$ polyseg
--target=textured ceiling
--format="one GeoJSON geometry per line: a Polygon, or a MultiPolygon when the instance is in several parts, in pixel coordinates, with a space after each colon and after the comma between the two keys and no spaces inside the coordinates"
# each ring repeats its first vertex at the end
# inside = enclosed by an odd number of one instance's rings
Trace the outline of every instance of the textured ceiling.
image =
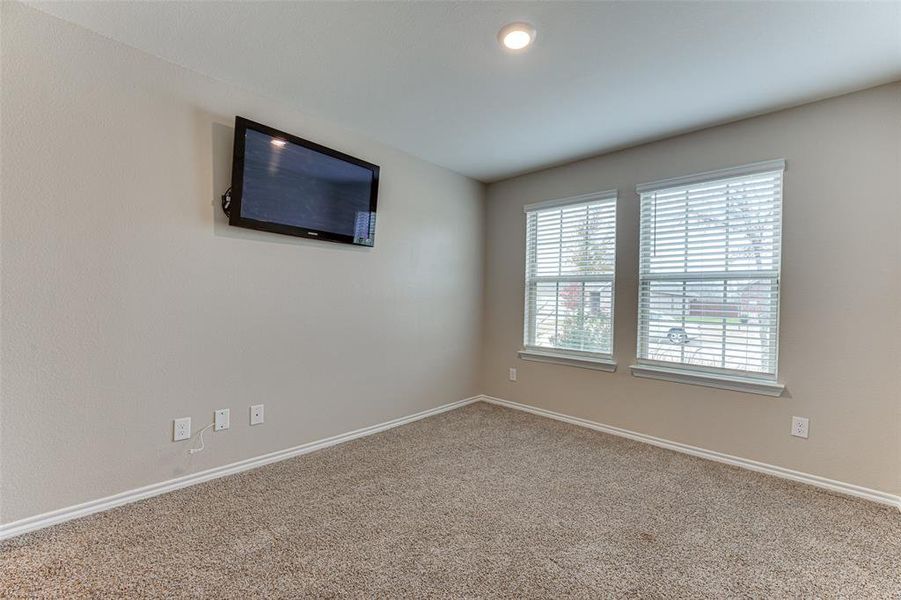
{"type": "Polygon", "coordinates": [[[31,5],[121,42],[205,74],[281,100],[305,112],[331,120],[427,160],[487,182],[577,158],[887,82],[901,79],[901,3],[767,2],[726,3],[636,2],[603,3],[397,2],[389,3],[127,2],[38,2],[31,5]],[[499,48],[495,37],[500,26],[517,19],[532,22],[538,30],[537,44],[525,54],[509,55],[499,48]]]}

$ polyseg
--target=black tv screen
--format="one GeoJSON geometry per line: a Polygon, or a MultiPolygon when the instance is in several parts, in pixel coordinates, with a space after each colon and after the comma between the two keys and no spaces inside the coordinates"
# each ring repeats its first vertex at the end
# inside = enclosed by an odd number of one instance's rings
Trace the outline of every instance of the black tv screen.
{"type": "Polygon", "coordinates": [[[316,239],[370,246],[374,245],[375,220],[378,188],[379,167],[359,159],[241,117],[236,117],[231,201],[229,213],[230,225],[316,239]]]}

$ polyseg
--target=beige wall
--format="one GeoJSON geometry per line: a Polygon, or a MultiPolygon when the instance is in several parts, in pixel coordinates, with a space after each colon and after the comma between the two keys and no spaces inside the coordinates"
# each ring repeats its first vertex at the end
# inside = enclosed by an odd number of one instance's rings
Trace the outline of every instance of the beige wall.
{"type": "Polygon", "coordinates": [[[2,405],[0,437],[0,522],[10,521],[400,417],[477,394],[483,255],[483,185],[280,105],[133,50],[19,4],[4,2],[2,6],[2,322],[2,405]],[[229,228],[217,203],[229,182],[232,124],[238,113],[374,162],[382,166],[376,248],[365,249],[229,228]],[[220,406],[232,408],[232,430],[208,436],[207,451],[189,458],[186,443],[172,443],[172,418],[191,415],[196,433],[220,406]],[[265,402],[267,422],[261,428],[248,426],[248,405],[265,402]]]}
{"type": "Polygon", "coordinates": [[[894,84],[630,149],[493,184],[488,188],[486,283],[483,376],[483,393],[672,440],[894,493],[901,492],[901,178],[901,84],[894,84]],[[635,356],[639,208],[635,185],[643,182],[776,158],[787,159],[784,194],[784,242],[780,377],[787,387],[785,397],[775,398],[638,378],[628,372],[635,356]],[[518,360],[523,324],[524,204],[612,188],[619,188],[615,344],[619,368],[615,374],[518,360]],[[792,415],[810,417],[810,439],[804,440],[788,435],[792,415]],[[518,367],[518,383],[507,381],[508,367],[518,367]]]}

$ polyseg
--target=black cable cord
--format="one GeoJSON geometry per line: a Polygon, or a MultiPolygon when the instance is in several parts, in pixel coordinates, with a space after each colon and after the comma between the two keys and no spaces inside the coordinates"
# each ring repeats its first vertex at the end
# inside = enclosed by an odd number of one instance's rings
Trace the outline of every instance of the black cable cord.
{"type": "Polygon", "coordinates": [[[230,186],[221,197],[221,203],[222,209],[226,216],[230,218],[230,214],[231,194],[232,189],[230,186]]]}

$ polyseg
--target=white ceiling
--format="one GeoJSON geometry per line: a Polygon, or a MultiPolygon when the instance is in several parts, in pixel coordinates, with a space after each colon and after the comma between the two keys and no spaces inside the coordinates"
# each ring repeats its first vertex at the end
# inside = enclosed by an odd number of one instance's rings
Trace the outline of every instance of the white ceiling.
{"type": "Polygon", "coordinates": [[[119,41],[197,71],[283,101],[313,115],[329,119],[419,157],[483,181],[493,181],[538,168],[780,108],[901,79],[901,2],[869,3],[799,2],[702,3],[660,2],[579,3],[437,2],[348,3],[164,2],[40,2],[38,8],[119,41]],[[498,28],[513,20],[531,21],[539,31],[536,45],[525,54],[504,53],[495,41],[498,28]]]}

